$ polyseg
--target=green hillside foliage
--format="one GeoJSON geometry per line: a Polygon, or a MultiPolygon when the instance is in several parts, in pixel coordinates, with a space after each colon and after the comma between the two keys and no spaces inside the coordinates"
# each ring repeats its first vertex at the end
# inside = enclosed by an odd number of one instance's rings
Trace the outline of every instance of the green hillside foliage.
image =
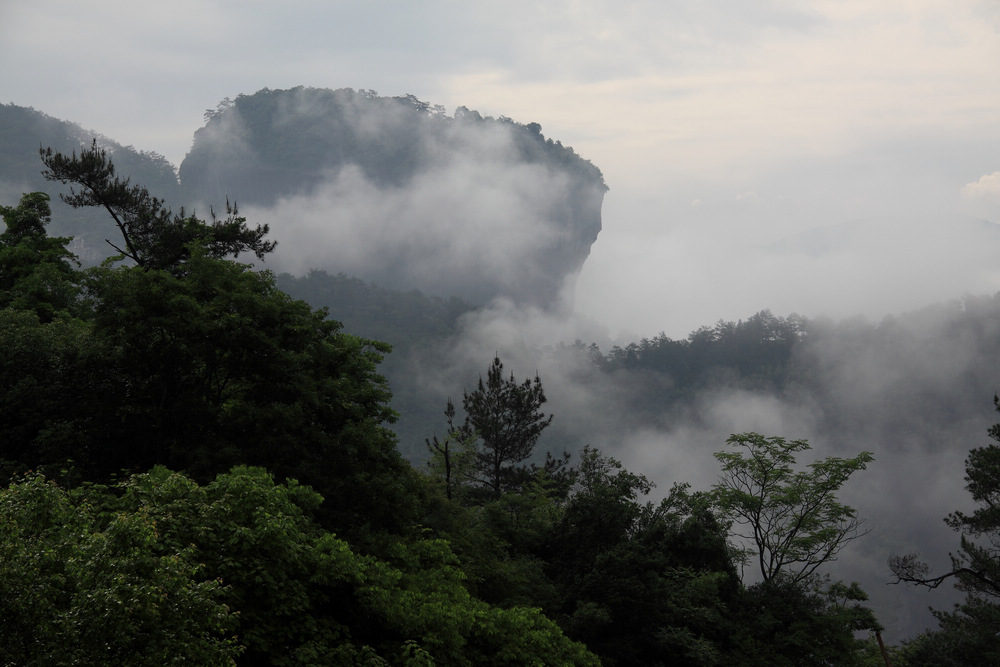
{"type": "MultiPolygon", "coordinates": [[[[442,426],[442,401],[412,369],[447,358],[472,306],[462,301],[384,289],[345,275],[276,276],[241,263],[213,231],[213,223],[192,215],[143,218],[157,262],[110,262],[81,269],[65,229],[88,229],[97,214],[106,238],[118,232],[106,212],[60,208],[42,191],[28,190],[0,203],[0,524],[0,659],[4,664],[409,665],[884,665],[873,634],[881,629],[859,585],[830,579],[825,568],[846,540],[865,539],[849,497],[836,497],[847,477],[879,464],[866,451],[849,458],[806,459],[807,443],[751,432],[732,437],[733,444],[758,443],[752,458],[720,453],[721,471],[737,481],[724,492],[678,485],[653,502],[655,481],[561,429],[559,415],[539,415],[514,436],[529,444],[503,459],[493,479],[483,474],[504,428],[517,430],[518,405],[536,415],[545,376],[487,382],[465,394],[466,423],[449,411],[446,431],[421,452],[400,449],[399,441],[424,443],[442,426]],[[763,581],[742,578],[743,569],[771,552],[808,567],[764,569],[763,581]],[[740,539],[764,515],[767,540],[740,539]],[[163,243],[180,219],[183,243],[163,243]],[[815,548],[831,535],[840,539],[832,549],[815,548]],[[542,449],[564,442],[572,455],[542,449]],[[779,471],[776,485],[760,472],[779,471]]],[[[761,311],[744,320],[703,327],[681,341],[661,335],[607,350],[581,342],[543,350],[629,409],[607,421],[654,427],[713,390],[734,388],[830,405],[822,423],[848,442],[870,417],[885,429],[941,429],[992,380],[1000,344],[1000,297],[973,297],[877,323],[830,323],[761,311]],[[944,359],[959,340],[968,371],[914,387],[903,374],[884,379],[885,401],[854,398],[841,365],[886,358],[897,368],[922,367],[913,360],[944,359]]],[[[897,665],[966,664],[996,652],[996,446],[971,451],[965,480],[979,510],[947,519],[961,535],[955,575],[969,596],[964,605],[938,614],[941,626],[892,651],[897,665]]],[[[390,110],[407,109],[400,123],[441,123],[440,113],[412,98],[389,100],[351,91],[390,110]]],[[[548,151],[587,172],[586,164],[523,125],[525,152],[548,151]]],[[[69,126],[9,106],[3,112],[54,133],[69,126]]],[[[498,122],[463,111],[451,123],[498,122]]],[[[474,371],[502,368],[499,352],[474,371]]],[[[223,105],[207,124],[221,123],[230,106],[223,105]]],[[[139,200],[150,193],[135,179],[139,200]]]]}
{"type": "MultiPolygon", "coordinates": [[[[389,388],[378,368],[389,346],[345,332],[338,321],[279,290],[274,277],[212,250],[211,223],[186,217],[194,232],[185,252],[165,260],[77,269],[62,237],[48,237],[45,195],[30,194],[2,210],[7,231],[0,235],[0,257],[5,258],[0,311],[0,463],[10,483],[0,494],[0,650],[5,662],[162,664],[166,657],[205,664],[274,665],[343,664],[457,665],[794,664],[806,645],[796,637],[821,630],[829,641],[809,654],[852,661],[866,650],[852,633],[867,626],[826,601],[839,589],[818,579],[792,585],[803,604],[793,609],[740,582],[724,516],[707,495],[678,487],[659,505],[643,499],[653,483],[592,448],[579,459],[549,456],[541,466],[528,460],[543,424],[530,425],[520,450],[500,458],[503,482],[485,486],[481,475],[521,427],[513,417],[526,409],[546,426],[551,417],[535,414],[543,398],[541,379],[505,381],[499,357],[492,363],[497,377],[466,398],[474,417],[462,431],[474,456],[458,462],[452,486],[443,482],[439,469],[413,468],[396,448],[389,388]],[[792,636],[782,629],[793,615],[816,623],[792,636]],[[767,644],[758,641],[760,619],[769,619],[767,644]],[[754,640],[754,663],[737,659],[754,640]],[[32,243],[34,264],[21,251],[32,243]]],[[[427,341],[451,331],[464,306],[421,296],[379,294],[393,321],[423,314],[427,341]]],[[[338,277],[342,296],[377,289],[338,277]]],[[[158,216],[144,233],[170,232],[171,216],[158,216]]],[[[101,185],[82,180],[75,183],[96,196],[101,185]]],[[[118,226],[127,245],[131,227],[118,226]]]]}
{"type": "Polygon", "coordinates": [[[455,297],[448,299],[426,295],[418,290],[404,292],[383,288],[355,277],[342,274],[332,275],[320,270],[313,270],[300,277],[285,273],[276,275],[276,284],[280,289],[316,307],[329,309],[332,316],[348,330],[367,337],[389,343],[396,352],[404,352],[438,342],[457,333],[459,317],[474,310],[475,306],[455,297]]]}

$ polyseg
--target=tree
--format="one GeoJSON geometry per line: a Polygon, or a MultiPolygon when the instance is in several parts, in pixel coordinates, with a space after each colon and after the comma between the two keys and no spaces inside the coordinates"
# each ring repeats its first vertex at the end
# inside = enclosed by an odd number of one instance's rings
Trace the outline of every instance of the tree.
{"type": "Polygon", "coordinates": [[[203,568],[198,572],[207,581],[223,581],[220,597],[237,615],[236,633],[243,648],[240,665],[385,665],[522,665],[526,664],[595,665],[598,661],[580,644],[570,641],[552,621],[533,608],[497,608],[473,597],[464,585],[464,576],[448,543],[443,540],[393,540],[381,558],[359,552],[355,546],[322,528],[312,519],[323,499],[315,490],[291,480],[279,485],[265,469],[240,466],[202,486],[184,475],[158,466],[146,474],[133,476],[112,490],[90,486],[79,493],[105,517],[142,517],[157,529],[158,539],[150,548],[152,557],[184,547],[203,568]]]}
{"type": "Polygon", "coordinates": [[[788,441],[780,437],[766,437],[753,432],[731,435],[726,444],[743,449],[736,452],[719,452],[714,455],[723,465],[720,480],[713,488],[714,497],[722,511],[743,529],[735,535],[754,546],[762,579],[766,582],[779,577],[788,578],[792,584],[807,580],[824,564],[836,559],[839,552],[852,541],[867,533],[854,509],[839,502],[835,494],[854,472],[864,469],[874,457],[868,451],[847,459],[831,457],[809,464],[806,471],[794,471],[795,455],[810,448],[805,440],[788,441]]]}
{"type": "Polygon", "coordinates": [[[884,664],[876,644],[870,637],[858,636],[861,631],[879,631],[881,627],[870,608],[866,607],[867,596],[857,583],[831,582],[821,577],[814,577],[807,581],[794,583],[785,577],[760,582],[745,590],[733,612],[733,652],[731,658],[720,664],[738,664],[748,667],[792,667],[802,665],[833,665],[848,667],[871,667],[884,664]]]}
{"type": "Polygon", "coordinates": [[[210,257],[200,248],[194,249],[183,275],[137,267],[96,268],[90,287],[97,301],[94,316],[95,333],[108,345],[106,373],[120,379],[117,395],[93,421],[93,427],[116,436],[106,439],[98,471],[101,476],[125,467],[136,473],[158,464],[186,470],[203,482],[239,463],[264,466],[281,477],[293,477],[316,487],[326,498],[324,509],[338,529],[405,527],[412,513],[415,472],[400,455],[388,425],[396,419],[388,404],[392,394],[377,368],[387,345],[346,334],[327,314],[278,291],[271,273],[254,271],[239,263],[210,257]]]}
{"type": "Polygon", "coordinates": [[[9,307],[0,309],[0,479],[9,479],[11,474],[44,469],[51,476],[66,468],[68,459],[76,460],[82,469],[91,469],[89,458],[118,433],[104,427],[116,425],[113,419],[105,419],[110,406],[121,393],[120,378],[108,374],[108,349],[101,338],[94,336],[92,323],[77,318],[59,317],[47,323],[41,321],[33,309],[23,310],[9,307]]]}
{"type": "MultiPolygon", "coordinates": [[[[204,481],[238,463],[264,465],[277,474],[312,484],[326,496],[323,519],[359,540],[364,533],[404,530],[415,515],[416,474],[398,452],[394,434],[386,427],[396,419],[388,404],[392,395],[377,367],[389,346],[347,334],[328,315],[277,290],[273,275],[220,257],[228,248],[213,230],[192,219],[183,223],[201,235],[185,245],[182,254],[171,253],[174,218],[152,216],[148,192],[113,178],[113,166],[97,148],[78,158],[50,155],[51,168],[89,183],[86,197],[107,202],[108,192],[128,204],[126,214],[109,204],[142,265],[94,268],[73,279],[86,286],[87,308],[80,315],[39,322],[37,300],[14,299],[0,312],[0,471],[64,468],[71,458],[78,478],[101,481],[121,471],[140,472],[158,463],[185,470],[204,481]]],[[[17,211],[4,210],[14,223],[0,242],[18,238],[18,256],[38,262],[38,255],[21,251],[26,239],[36,238],[47,217],[47,197],[28,197],[17,211]]]]}
{"type": "MultiPolygon", "coordinates": [[[[923,634],[907,648],[914,664],[966,664],[961,661],[982,657],[981,664],[987,664],[1000,659],[996,638],[1000,628],[1000,445],[990,444],[970,451],[965,463],[966,488],[978,506],[972,513],[954,512],[945,519],[946,523],[960,535],[960,547],[957,553],[951,554],[951,570],[938,576],[930,576],[930,567],[915,553],[890,558],[889,564],[897,583],[904,582],[933,589],[950,579],[954,580],[956,588],[967,593],[965,602],[950,612],[934,611],[940,623],[939,630],[923,634]]],[[[1000,422],[988,430],[989,438],[1000,443],[1000,422]]],[[[994,406],[1000,412],[1000,396],[994,396],[994,406]]]]}
{"type": "MultiPolygon", "coordinates": [[[[961,534],[959,552],[951,555],[952,570],[936,577],[929,577],[929,566],[919,560],[918,553],[891,557],[890,567],[898,581],[934,588],[954,576],[958,588],[974,595],[1000,600],[1000,446],[992,444],[985,447],[973,449],[966,460],[966,488],[980,506],[970,516],[960,511],[949,515],[944,522],[961,534]],[[977,543],[972,538],[985,538],[986,544],[977,543]]],[[[1000,423],[989,428],[989,436],[1000,443],[1000,423]]],[[[995,405],[1000,412],[1000,397],[995,397],[995,405]]]]}
{"type": "Polygon", "coordinates": [[[167,545],[152,516],[142,512],[117,513],[107,517],[77,494],[65,491],[37,473],[18,480],[0,491],[0,632],[0,664],[30,666],[83,664],[160,665],[188,662],[201,665],[232,665],[240,650],[231,633],[237,624],[237,614],[222,601],[226,591],[219,580],[205,576],[204,567],[188,543],[167,545]]]}
{"type": "Polygon", "coordinates": [[[511,373],[509,379],[504,379],[502,363],[497,355],[489,368],[486,382],[480,377],[476,391],[463,395],[463,407],[466,413],[466,418],[461,430],[462,434],[478,436],[483,444],[476,450],[473,477],[497,499],[510,485],[513,467],[531,456],[535,445],[543,430],[551,424],[552,416],[547,417],[539,409],[546,400],[540,378],[528,379],[519,384],[511,373]]]}
{"type": "Polygon", "coordinates": [[[48,237],[46,227],[51,219],[49,196],[41,192],[25,193],[17,206],[0,206],[0,213],[7,227],[0,235],[0,308],[9,306],[21,310],[34,310],[42,322],[50,322],[57,312],[66,310],[75,305],[80,293],[79,274],[73,265],[78,263],[75,256],[67,247],[71,239],[63,237],[48,237]]]}
{"type": "Polygon", "coordinates": [[[620,462],[587,446],[582,453],[575,483],[549,541],[548,568],[557,586],[558,600],[555,616],[570,636],[586,642],[606,665],[708,665],[727,664],[720,659],[733,628],[727,606],[733,603],[739,583],[726,540],[725,526],[719,523],[704,494],[689,494],[685,486],[676,485],[659,505],[643,500],[653,486],[645,476],[627,471],[620,462]]]}
{"type": "Polygon", "coordinates": [[[471,464],[475,455],[474,440],[462,429],[454,425],[455,410],[452,402],[449,398],[445,412],[447,419],[447,433],[443,440],[439,440],[436,435],[431,439],[425,441],[431,457],[427,465],[435,475],[444,479],[446,499],[453,500],[456,490],[469,474],[471,464]]]}
{"type": "Polygon", "coordinates": [[[162,269],[175,268],[190,256],[190,243],[197,241],[203,243],[210,255],[218,258],[250,251],[260,259],[274,248],[277,243],[264,240],[269,230],[267,225],[250,229],[235,207],[226,202],[226,218],[217,219],[213,210],[210,224],[192,216],[172,214],[163,201],[151,195],[144,186],[130,185],[130,179],[117,176],[114,165],[104,149],[98,148],[96,138],[90,149],[82,149],[79,156],[74,152],[68,157],[49,148],[40,150],[41,158],[47,169],[42,174],[48,180],[79,185],[80,191],[71,188],[69,195],[61,195],[62,200],[75,208],[94,206],[103,207],[113,219],[122,236],[124,248],[106,240],[119,254],[119,258],[129,258],[141,267],[162,269]]]}

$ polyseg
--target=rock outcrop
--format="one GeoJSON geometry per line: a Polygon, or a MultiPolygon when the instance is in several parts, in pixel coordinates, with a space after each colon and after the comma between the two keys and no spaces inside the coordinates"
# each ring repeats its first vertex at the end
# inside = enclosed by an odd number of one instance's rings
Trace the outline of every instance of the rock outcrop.
{"type": "Polygon", "coordinates": [[[411,96],[389,98],[367,91],[299,88],[288,90],[264,90],[225,101],[206,115],[206,125],[195,133],[194,144],[179,169],[184,201],[219,209],[229,198],[256,221],[269,223],[279,247],[269,265],[299,274],[313,268],[350,274],[395,289],[417,289],[444,296],[455,295],[481,304],[497,296],[547,308],[555,308],[566,281],[578,273],[601,229],[601,205],[607,188],[599,169],[557,141],[543,137],[538,123],[521,124],[504,117],[493,119],[461,107],[452,116],[411,96]]]}

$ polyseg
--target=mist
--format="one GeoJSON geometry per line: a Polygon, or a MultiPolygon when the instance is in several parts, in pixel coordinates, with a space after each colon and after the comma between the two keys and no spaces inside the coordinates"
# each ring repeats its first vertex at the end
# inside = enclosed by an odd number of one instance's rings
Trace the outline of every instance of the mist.
{"type": "Polygon", "coordinates": [[[249,208],[247,213],[257,219],[274,220],[275,236],[282,240],[268,266],[299,275],[310,269],[321,269],[375,279],[387,286],[405,289],[418,288],[434,294],[454,294],[479,301],[496,289],[521,293],[544,278],[532,270],[532,263],[511,263],[510,257],[531,258],[544,246],[568,242],[567,235],[545,223],[544,212],[566,196],[566,181],[540,167],[513,165],[499,173],[471,160],[456,160],[421,175],[401,188],[380,188],[356,168],[346,167],[324,183],[316,194],[283,199],[272,209],[249,208]]]}
{"type": "MultiPolygon", "coordinates": [[[[969,509],[971,502],[964,488],[964,461],[969,449],[987,444],[986,430],[997,420],[991,399],[1000,386],[1000,359],[995,341],[1000,339],[1000,320],[990,298],[968,297],[914,310],[875,324],[859,320],[818,319],[810,324],[809,344],[797,348],[796,364],[806,376],[774,391],[751,390],[723,377],[688,398],[664,402],[662,411],[651,414],[635,406],[645,397],[670,394],[672,378],[653,372],[603,371],[594,364],[595,344],[605,353],[613,342],[605,326],[585,317],[557,315],[499,300],[464,317],[458,334],[436,349],[412,356],[407,374],[418,379],[427,401],[440,409],[439,435],[443,435],[445,401],[454,401],[461,417],[461,395],[472,390],[495,353],[517,379],[540,376],[548,399],[543,409],[555,419],[536,449],[536,459],[545,451],[577,453],[590,444],[656,484],[650,500],[659,501],[674,484],[688,484],[693,491],[707,491],[718,481],[719,465],[712,454],[723,450],[730,434],[750,431],[808,441],[813,448],[799,457],[801,466],[827,456],[848,457],[870,450],[876,459],[842,488],[839,499],[857,509],[870,533],[851,544],[823,573],[862,585],[885,631],[887,641],[897,643],[937,623],[927,608],[947,609],[962,598],[947,586],[932,592],[894,584],[887,563],[891,555],[919,552],[937,573],[947,571],[959,537],[942,522],[950,512],[969,509]]],[[[747,583],[756,580],[752,564],[743,571],[747,583]]],[[[420,448],[417,442],[400,442],[404,449],[420,448]]]]}
{"type": "MultiPolygon", "coordinates": [[[[981,329],[956,325],[978,302],[954,300],[1000,290],[997,225],[1000,221],[1000,78],[1000,5],[985,0],[908,2],[622,3],[424,3],[387,10],[377,3],[238,8],[208,1],[193,23],[189,5],[162,5],[154,12],[43,0],[4,7],[0,49],[9,64],[0,74],[7,99],[85,124],[127,143],[157,150],[179,165],[205,109],[221,98],[270,86],[362,86],[537,123],[601,169],[611,189],[600,208],[602,228],[545,289],[546,309],[529,299],[551,254],[573,244],[550,211],[568,195],[559,172],[510,160],[510,137],[502,132],[423,136],[411,149],[426,166],[411,180],[381,181],[354,164],[316,174],[309,188],[263,206],[238,197],[249,223],[269,223],[279,248],[263,267],[298,274],[314,268],[357,275],[393,288],[467,297],[484,307],[463,317],[453,338],[399,360],[414,386],[397,386],[440,410],[473,387],[495,353],[517,378],[541,376],[555,420],[538,447],[574,451],[591,443],[657,484],[654,501],[679,481],[704,491],[718,478],[714,457],[731,433],[747,431],[810,441],[814,457],[873,451],[876,460],[845,487],[840,497],[866,517],[872,532],[844,551],[829,573],[865,586],[891,644],[935,624],[926,607],[948,608],[956,596],[946,585],[933,593],[889,584],[888,555],[919,550],[940,573],[959,539],[941,519],[969,505],[961,467],[969,448],[987,444],[986,429],[999,419],[990,400],[1000,387],[997,317],[983,316],[981,329]],[[680,340],[702,325],[748,317],[763,309],[811,318],[808,383],[759,392],[723,380],[655,414],[635,414],[633,407],[642,396],[670,394],[673,379],[659,374],[598,371],[590,344],[603,353],[661,332],[680,340]]],[[[218,136],[238,160],[254,160],[236,117],[228,118],[218,136]]],[[[420,453],[425,433],[402,413],[403,451],[420,453]]],[[[358,116],[354,129],[371,138],[394,119],[358,116]]],[[[3,203],[13,203],[23,188],[7,185],[3,203]]],[[[192,202],[203,214],[214,201],[192,202]]]]}
{"type": "Polygon", "coordinates": [[[969,174],[951,174],[917,186],[911,198],[905,173],[890,191],[849,202],[837,199],[838,192],[856,198],[860,178],[829,182],[830,192],[818,198],[796,191],[797,181],[789,180],[787,198],[750,189],[713,197],[694,184],[684,195],[673,193],[684,185],[669,184],[667,194],[639,197],[627,182],[620,185],[612,179],[604,208],[604,229],[580,275],[576,298],[577,310],[605,323],[624,341],[663,332],[678,339],[700,326],[769,308],[776,313],[843,319],[860,316],[873,321],[967,294],[993,294],[1000,284],[995,257],[1000,245],[1000,192],[989,174],[967,182],[969,174]]]}
{"type": "Polygon", "coordinates": [[[520,124],[506,118],[492,119],[460,106],[452,116],[411,96],[386,99],[370,91],[301,89],[265,90],[222,103],[196,135],[194,146],[179,168],[182,182],[195,197],[236,200],[244,216],[268,222],[279,247],[268,259],[268,268],[299,275],[314,269],[356,276],[402,292],[415,289],[446,298],[456,296],[482,305],[498,295],[521,303],[559,309],[561,299],[573,294],[571,280],[579,271],[601,228],[600,209],[605,187],[599,170],[559,143],[545,138],[538,123],[520,124]]]}
{"type": "MultiPolygon", "coordinates": [[[[891,584],[888,557],[919,550],[937,571],[945,571],[959,537],[942,522],[946,514],[969,506],[962,465],[969,449],[986,444],[986,430],[995,420],[991,398],[1000,387],[1000,322],[988,297],[1000,282],[996,262],[1000,229],[990,218],[1000,211],[1000,181],[993,172],[970,180],[940,179],[910,202],[886,185],[884,199],[856,199],[803,216],[800,203],[775,201],[763,188],[746,189],[727,201],[709,195],[684,202],[668,192],[656,197],[619,200],[614,181],[603,211],[603,228],[581,268],[566,272],[555,292],[559,307],[541,307],[527,295],[552,276],[539,272],[554,249],[579,241],[561,222],[559,211],[576,193],[564,172],[518,158],[510,126],[452,124],[447,133],[419,132],[409,154],[425,167],[406,177],[384,179],[356,163],[323,171],[311,186],[279,198],[274,204],[240,207],[250,220],[269,223],[279,246],[265,267],[300,275],[314,268],[360,276],[386,287],[474,299],[483,306],[463,316],[453,337],[394,359],[393,391],[408,400],[397,425],[402,451],[421,466],[426,438],[443,435],[446,401],[459,407],[496,354],[515,378],[541,377],[554,423],[539,443],[536,457],[594,446],[655,483],[654,503],[678,483],[705,492],[718,480],[717,453],[731,434],[750,431],[811,442],[800,464],[829,456],[848,457],[869,450],[876,460],[844,487],[839,498],[857,508],[871,532],[848,547],[825,573],[863,585],[891,643],[937,625],[927,607],[948,608],[960,597],[945,588],[929,593],[891,584]],[[603,369],[595,360],[611,350],[663,332],[679,341],[703,325],[748,317],[763,309],[810,319],[808,345],[797,348],[796,364],[806,375],[776,389],[755,389],[723,374],[680,400],[664,399],[660,410],[649,410],[650,397],[671,397],[675,379],[661,373],[603,369]],[[414,401],[439,417],[429,429],[424,414],[413,414],[414,401]]],[[[372,135],[399,119],[358,116],[353,132],[372,135]]]]}

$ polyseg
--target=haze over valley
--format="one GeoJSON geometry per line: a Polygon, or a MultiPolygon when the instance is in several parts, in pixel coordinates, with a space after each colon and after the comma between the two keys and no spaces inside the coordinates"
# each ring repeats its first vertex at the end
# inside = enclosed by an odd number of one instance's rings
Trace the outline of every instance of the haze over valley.
{"type": "MultiPolygon", "coordinates": [[[[591,247],[598,248],[603,180],[597,167],[518,121],[487,119],[464,109],[456,118],[412,98],[391,99],[348,91],[295,90],[262,92],[225,103],[197,134],[192,154],[214,174],[179,186],[171,195],[200,211],[230,191],[250,220],[269,223],[279,248],[262,266],[281,273],[281,288],[329,311],[352,332],[389,342],[396,347],[382,365],[393,389],[400,449],[417,464],[427,456],[423,440],[441,432],[446,401],[469,389],[494,351],[516,375],[541,375],[555,420],[539,448],[578,453],[584,444],[599,447],[657,482],[659,495],[680,481],[707,489],[719,474],[712,455],[731,433],[751,431],[809,439],[818,457],[873,451],[876,463],[849,486],[849,496],[873,530],[837,563],[838,576],[860,581],[870,593],[880,618],[898,633],[911,633],[931,622],[913,590],[886,587],[888,555],[910,549],[945,555],[954,536],[935,514],[963,503],[961,464],[965,451],[982,440],[991,419],[990,401],[1000,369],[1000,301],[986,293],[972,295],[953,274],[934,281],[935,271],[992,274],[989,258],[997,249],[997,226],[988,221],[967,221],[934,238],[934,246],[908,243],[909,234],[935,235],[934,220],[868,220],[820,228],[747,251],[759,261],[826,276],[844,300],[868,286],[892,291],[876,266],[885,253],[910,250],[911,282],[927,267],[928,302],[883,320],[812,318],[770,310],[705,323],[682,337],[647,334],[628,340],[610,338],[611,325],[572,311],[573,285],[591,247]],[[336,166],[286,153],[281,164],[258,157],[264,136],[271,145],[289,146],[304,131],[316,134],[301,145],[313,146],[344,118],[356,120],[341,137],[391,137],[378,156],[362,147],[342,153],[336,166]],[[242,131],[238,158],[229,164],[216,157],[234,155],[230,143],[214,126],[260,125],[262,115],[292,139],[277,140],[265,124],[256,140],[242,131]],[[549,253],[576,249],[568,263],[546,263],[549,253]],[[269,178],[275,173],[301,175],[276,183],[269,178]],[[854,276],[837,267],[841,262],[855,266],[854,276]],[[688,358],[669,362],[669,349],[688,358]],[[318,113],[316,104],[341,102],[318,113]]],[[[148,158],[135,179],[163,173],[163,158],[148,158]]],[[[46,121],[36,112],[6,106],[7,116],[46,121]]],[[[126,164],[143,164],[129,149],[115,148],[126,164]]],[[[95,221],[91,240],[108,233],[107,221],[95,221]]],[[[52,137],[41,134],[24,143],[47,143],[52,137]]],[[[194,173],[191,155],[179,172],[194,173]]]]}
{"type": "MultiPolygon", "coordinates": [[[[11,103],[0,105],[0,205],[13,207],[24,192],[51,194],[50,236],[75,237],[69,248],[89,267],[110,258],[118,231],[103,209],[72,209],[58,199],[70,186],[44,179],[38,148],[78,154],[96,140],[120,171],[173,209],[207,218],[234,202],[250,227],[265,223],[278,247],[261,259],[244,250],[235,260],[274,274],[277,288],[342,322],[344,332],[393,346],[380,363],[398,420],[389,425],[403,458],[425,471],[431,440],[449,435],[445,409],[475,389],[495,355],[516,379],[540,377],[553,421],[538,440],[531,463],[567,451],[575,464],[591,446],[654,482],[649,500],[668,498],[675,483],[705,492],[720,480],[720,453],[731,434],[753,432],[811,443],[799,462],[871,452],[875,459],[844,484],[837,497],[856,509],[870,532],[849,545],[822,572],[864,588],[887,641],[897,645],[939,624],[928,608],[949,609],[966,598],[948,584],[931,591],[891,583],[890,556],[918,552],[937,575],[948,571],[960,536],[942,520],[952,512],[976,509],[964,484],[968,451],[988,444],[1000,382],[1000,94],[1000,9],[985,1],[961,5],[932,1],[911,9],[906,3],[765,3],[756,9],[730,3],[632,4],[620,12],[602,1],[530,12],[533,20],[514,21],[515,9],[395,8],[392,20],[357,6],[349,20],[386,29],[369,49],[341,23],[324,37],[307,21],[282,57],[267,63],[242,44],[288,28],[289,16],[240,17],[244,38],[219,37],[217,76],[194,75],[183,96],[113,87],[100,97],[80,80],[79,64],[67,63],[66,98],[28,87],[25,74],[0,74],[11,103]],[[244,59],[219,55],[227,44],[244,59]]],[[[38,26],[37,10],[5,8],[0,23],[38,26]]],[[[131,43],[158,32],[142,18],[130,17],[131,43]]],[[[160,87],[178,89],[178,75],[157,64],[160,87]]],[[[24,41],[3,27],[8,59],[24,41]]],[[[55,14],[53,34],[68,34],[69,19],[55,14]]],[[[741,573],[748,586],[760,578],[749,565],[741,573]]],[[[163,57],[153,42],[147,61],[163,57]]],[[[115,60],[122,73],[138,66],[115,60]]]]}

